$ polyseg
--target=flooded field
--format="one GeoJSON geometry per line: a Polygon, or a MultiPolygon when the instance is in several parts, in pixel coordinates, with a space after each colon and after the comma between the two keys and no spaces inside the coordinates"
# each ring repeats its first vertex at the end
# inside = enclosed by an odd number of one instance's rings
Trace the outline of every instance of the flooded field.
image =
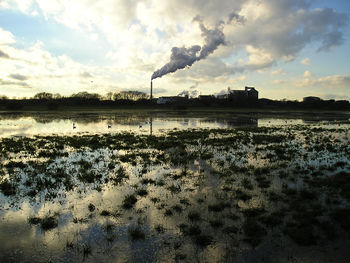
{"type": "Polygon", "coordinates": [[[212,113],[193,113],[185,111],[181,112],[149,112],[141,113],[119,112],[100,113],[90,112],[57,113],[43,112],[39,113],[27,112],[7,113],[9,112],[0,112],[0,137],[17,136],[51,135],[53,134],[62,135],[101,134],[106,133],[133,132],[139,134],[156,134],[174,129],[207,128],[215,128],[254,127],[261,127],[265,126],[298,124],[321,123],[331,124],[349,120],[350,116],[347,114],[337,114],[325,115],[321,117],[317,115],[301,113],[289,115],[283,114],[237,113],[222,112],[212,113]]]}
{"type": "Polygon", "coordinates": [[[348,262],[350,255],[350,123],[348,118],[335,120],[252,116],[199,117],[148,115],[142,116],[97,115],[56,117],[48,116],[0,115],[0,262],[348,262]]]}

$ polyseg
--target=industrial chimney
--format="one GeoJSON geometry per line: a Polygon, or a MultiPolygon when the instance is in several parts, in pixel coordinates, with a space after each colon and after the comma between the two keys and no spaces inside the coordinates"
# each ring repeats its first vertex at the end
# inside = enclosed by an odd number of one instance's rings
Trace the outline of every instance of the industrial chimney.
{"type": "Polygon", "coordinates": [[[153,90],[152,92],[153,86],[152,81],[151,79],[150,92],[150,99],[152,102],[152,94],[153,90]]]}

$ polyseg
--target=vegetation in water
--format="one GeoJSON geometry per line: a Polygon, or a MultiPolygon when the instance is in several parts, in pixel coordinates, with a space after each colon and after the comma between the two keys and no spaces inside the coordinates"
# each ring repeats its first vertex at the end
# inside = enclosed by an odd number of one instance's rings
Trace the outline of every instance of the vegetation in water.
{"type": "Polygon", "coordinates": [[[78,252],[85,258],[109,249],[113,249],[126,240],[136,245],[147,246],[148,242],[173,251],[174,259],[189,259],[197,253],[212,253],[217,246],[224,251],[222,261],[233,251],[259,247],[264,242],[276,238],[287,240],[299,246],[318,246],[334,240],[349,240],[350,232],[350,194],[350,126],[328,128],[297,125],[255,128],[174,130],[154,136],[126,133],[71,136],[59,136],[13,137],[0,139],[0,149],[3,156],[0,160],[0,192],[2,196],[1,211],[20,210],[22,206],[43,207],[32,211],[27,220],[28,226],[49,234],[68,225],[77,229],[76,239],[64,241],[65,248],[78,252]],[[54,213],[48,209],[54,204],[64,212],[54,213]],[[88,233],[99,236],[94,244],[88,233]]]}

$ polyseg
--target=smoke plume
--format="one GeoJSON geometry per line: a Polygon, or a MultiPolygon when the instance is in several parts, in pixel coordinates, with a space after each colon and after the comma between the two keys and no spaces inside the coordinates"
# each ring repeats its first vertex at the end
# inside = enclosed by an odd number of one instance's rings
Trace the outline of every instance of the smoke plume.
{"type": "Polygon", "coordinates": [[[184,90],[177,95],[178,96],[183,97],[194,98],[198,97],[199,93],[199,91],[195,88],[199,85],[195,84],[197,85],[194,85],[190,87],[189,86],[189,90],[184,90]]]}
{"type": "Polygon", "coordinates": [[[205,27],[201,19],[197,16],[194,21],[198,22],[201,31],[201,35],[204,40],[204,44],[202,47],[195,45],[189,48],[181,47],[173,47],[171,51],[170,61],[161,68],[154,72],[151,78],[152,80],[156,78],[162,77],[162,76],[176,71],[183,68],[192,66],[194,62],[204,59],[210,54],[214,52],[218,47],[220,45],[225,45],[225,37],[222,31],[222,24],[220,24],[213,29],[209,29],[205,27]]]}

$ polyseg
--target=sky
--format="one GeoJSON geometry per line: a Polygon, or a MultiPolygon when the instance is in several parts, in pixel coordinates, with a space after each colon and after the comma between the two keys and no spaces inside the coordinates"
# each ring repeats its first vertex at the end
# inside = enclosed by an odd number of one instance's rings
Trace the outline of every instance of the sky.
{"type": "Polygon", "coordinates": [[[13,98],[31,97],[40,92],[58,93],[66,96],[83,91],[102,94],[130,90],[149,92],[152,76],[154,96],[174,96],[186,90],[194,94],[222,94],[230,89],[242,89],[246,86],[254,86],[259,92],[259,98],[299,100],[306,96],[317,96],[325,99],[350,100],[350,0],[344,0],[150,0],[0,0],[0,94],[13,98]]]}

